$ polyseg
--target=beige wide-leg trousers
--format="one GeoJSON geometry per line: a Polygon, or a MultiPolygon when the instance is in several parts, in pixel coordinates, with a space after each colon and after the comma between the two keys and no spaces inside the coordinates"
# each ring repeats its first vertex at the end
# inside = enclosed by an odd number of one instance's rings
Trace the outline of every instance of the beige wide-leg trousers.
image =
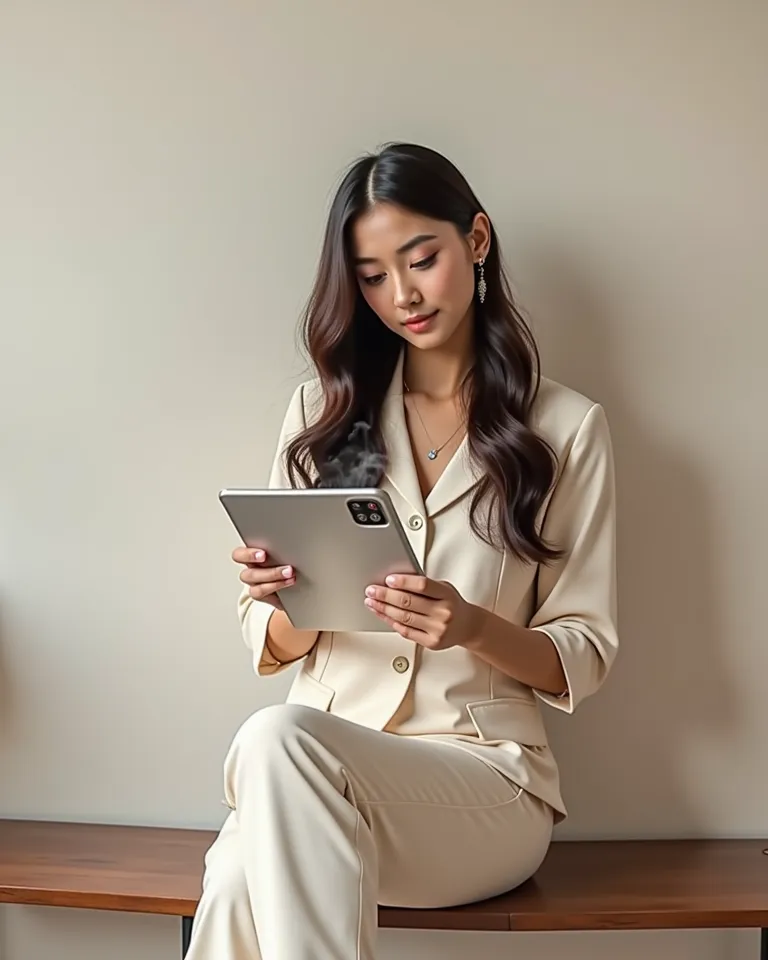
{"type": "Polygon", "coordinates": [[[536,872],[550,843],[553,821],[551,809],[473,755],[444,742],[375,731],[308,707],[284,704],[263,709],[247,720],[237,733],[225,763],[225,797],[233,810],[207,855],[201,900],[196,914],[188,960],[374,960],[378,903],[418,908],[449,906],[490,897],[517,886],[536,872]]]}

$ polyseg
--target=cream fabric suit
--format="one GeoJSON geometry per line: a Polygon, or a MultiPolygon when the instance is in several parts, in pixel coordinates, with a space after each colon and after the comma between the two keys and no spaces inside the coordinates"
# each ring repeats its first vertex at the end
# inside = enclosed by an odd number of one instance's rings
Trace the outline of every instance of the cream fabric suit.
{"type": "MultiPolygon", "coordinates": [[[[574,391],[543,378],[531,424],[552,447],[559,463],[557,481],[539,517],[544,538],[564,549],[564,559],[549,566],[527,564],[482,542],[469,530],[468,507],[479,476],[468,457],[465,439],[425,501],[420,491],[404,414],[401,356],[385,401],[382,423],[391,463],[383,483],[429,578],[450,581],[464,597],[512,622],[545,632],[556,646],[567,680],[567,694],[558,698],[522,685],[460,647],[433,653],[393,633],[322,633],[295,676],[285,705],[257,712],[236,735],[225,764],[225,800],[233,811],[208,856],[204,890],[189,959],[244,960],[261,956],[266,960],[371,960],[376,928],[376,901],[411,906],[439,906],[489,896],[522,882],[538,868],[550,840],[552,825],[566,816],[556,763],[548,744],[540,704],[570,713],[602,684],[616,654],[615,497],[611,442],[603,408],[574,391]]],[[[252,600],[244,589],[238,602],[243,634],[260,677],[287,669],[272,658],[264,643],[273,607],[252,600]]],[[[317,413],[321,399],[316,380],[298,387],[288,406],[269,485],[289,486],[282,456],[284,445],[317,413]]]]}

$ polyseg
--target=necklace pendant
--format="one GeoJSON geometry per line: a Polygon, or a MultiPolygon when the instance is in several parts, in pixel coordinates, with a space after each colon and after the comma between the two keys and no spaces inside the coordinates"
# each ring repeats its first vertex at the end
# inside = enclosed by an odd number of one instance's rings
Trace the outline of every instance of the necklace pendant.
{"type": "Polygon", "coordinates": [[[427,455],[429,460],[435,460],[437,457],[437,451],[434,449],[430,449],[432,450],[429,450],[427,455]]]}

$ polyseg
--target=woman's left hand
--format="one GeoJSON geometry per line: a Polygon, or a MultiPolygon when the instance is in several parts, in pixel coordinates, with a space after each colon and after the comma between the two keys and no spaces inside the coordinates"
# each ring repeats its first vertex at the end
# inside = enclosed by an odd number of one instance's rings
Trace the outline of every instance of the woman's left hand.
{"type": "Polygon", "coordinates": [[[451,584],[417,575],[398,575],[387,577],[385,586],[369,586],[366,590],[365,604],[383,621],[404,638],[414,641],[431,650],[443,650],[470,640],[476,632],[480,609],[467,602],[451,584]]]}

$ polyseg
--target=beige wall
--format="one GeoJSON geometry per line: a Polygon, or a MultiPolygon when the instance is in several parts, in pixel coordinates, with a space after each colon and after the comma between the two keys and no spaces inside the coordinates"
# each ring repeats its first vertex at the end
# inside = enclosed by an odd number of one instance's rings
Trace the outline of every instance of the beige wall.
{"type": "MultiPolygon", "coordinates": [[[[235,620],[236,577],[227,557],[235,541],[215,497],[219,487],[263,481],[284,404],[301,369],[293,349],[293,323],[310,284],[328,192],[341,166],[355,153],[390,138],[412,138],[446,151],[464,169],[496,219],[519,291],[541,338],[547,372],[605,403],[613,428],[619,477],[622,653],[607,689],[573,718],[551,719],[571,810],[563,836],[752,835],[768,832],[765,636],[768,450],[766,420],[768,157],[768,8],[762,0],[438,0],[237,2],[4,0],[0,10],[0,815],[218,826],[222,817],[219,781],[222,755],[237,724],[259,705],[282,698],[285,681],[255,681],[235,620]]],[[[12,960],[176,957],[176,928],[172,920],[5,908],[0,914],[0,954],[12,960]]],[[[644,960],[652,950],[672,960],[754,957],[754,933],[519,936],[520,957],[644,960]]],[[[507,937],[385,933],[382,958],[507,958],[514,946],[507,937]]]]}

